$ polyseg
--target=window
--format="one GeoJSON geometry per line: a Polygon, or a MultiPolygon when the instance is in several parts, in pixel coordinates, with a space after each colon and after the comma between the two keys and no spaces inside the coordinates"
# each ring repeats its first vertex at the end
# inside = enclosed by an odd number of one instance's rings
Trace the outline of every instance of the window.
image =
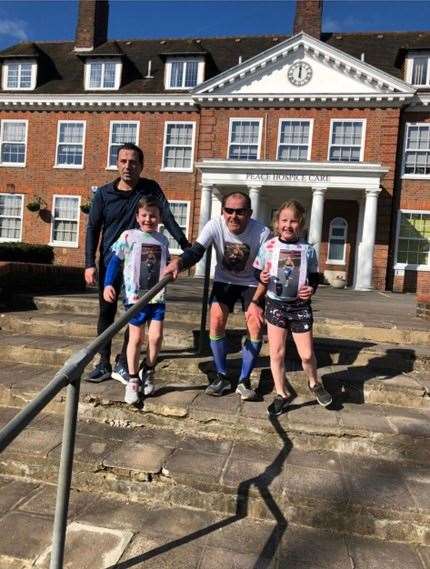
{"type": "Polygon", "coordinates": [[[328,159],[331,161],[350,162],[358,162],[362,160],[362,145],[364,126],[364,121],[332,121],[330,138],[329,155],[328,159]]]}
{"type": "Polygon", "coordinates": [[[23,203],[23,195],[7,194],[0,194],[0,241],[20,241],[22,236],[23,203]]]}
{"type": "Polygon", "coordinates": [[[413,85],[420,86],[428,86],[430,83],[429,67],[430,61],[430,57],[428,54],[424,54],[420,54],[412,55],[406,61],[406,80],[413,85]]]}
{"type": "Polygon", "coordinates": [[[183,57],[179,58],[169,58],[166,64],[165,89],[190,89],[203,82],[204,78],[204,59],[201,57],[188,58],[183,57]]]}
{"type": "Polygon", "coordinates": [[[310,159],[310,146],[312,123],[310,120],[281,120],[279,127],[278,160],[293,161],[304,161],[310,159]]]}
{"type": "Polygon", "coordinates": [[[85,90],[115,90],[119,89],[121,75],[122,65],[119,61],[113,60],[102,60],[94,59],[85,63],[85,90]]]}
{"type": "Polygon", "coordinates": [[[53,245],[72,246],[78,246],[78,233],[79,217],[80,197],[76,196],[57,196],[53,196],[53,211],[52,234],[51,240],[53,245]]]}
{"type": "Polygon", "coordinates": [[[327,263],[334,264],[345,264],[347,232],[347,223],[345,219],[337,217],[333,219],[330,224],[327,263]]]}
{"type": "Polygon", "coordinates": [[[194,136],[194,123],[177,122],[177,123],[165,122],[165,131],[163,157],[163,169],[168,169],[192,171],[194,136]]]}
{"type": "Polygon", "coordinates": [[[430,212],[410,211],[400,211],[399,213],[396,263],[402,265],[425,266],[430,267],[430,212]]]}
{"type": "Polygon", "coordinates": [[[404,174],[417,175],[430,175],[430,124],[407,124],[404,155],[404,174]]]}
{"type": "Polygon", "coordinates": [[[115,168],[117,160],[117,152],[119,147],[126,143],[138,144],[139,126],[139,122],[125,122],[111,121],[110,126],[110,132],[108,156],[108,168],[115,168]]]}
{"type": "Polygon", "coordinates": [[[27,121],[5,120],[1,122],[1,165],[20,166],[25,166],[26,156],[27,121]]]}
{"type": "MultiPolygon", "coordinates": [[[[169,200],[170,209],[176,221],[183,231],[186,236],[188,236],[189,217],[190,205],[189,201],[175,201],[169,200]]],[[[161,223],[158,230],[162,233],[165,234],[169,241],[169,249],[171,253],[181,253],[182,251],[178,243],[169,233],[161,223]]]]}
{"type": "Polygon", "coordinates": [[[60,121],[58,124],[57,138],[56,167],[77,168],[83,168],[84,159],[85,122],[60,121]]]}
{"type": "Polygon", "coordinates": [[[253,120],[241,119],[231,119],[230,124],[230,134],[229,141],[228,158],[234,160],[255,160],[259,158],[259,151],[262,119],[253,120]]]}
{"type": "Polygon", "coordinates": [[[35,61],[9,61],[3,64],[3,75],[2,86],[4,90],[34,90],[36,83],[37,65],[35,61]]]}

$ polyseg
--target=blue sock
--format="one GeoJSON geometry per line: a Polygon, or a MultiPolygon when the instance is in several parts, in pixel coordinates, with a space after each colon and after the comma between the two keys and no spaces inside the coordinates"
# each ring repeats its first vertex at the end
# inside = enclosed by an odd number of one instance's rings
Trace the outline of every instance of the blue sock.
{"type": "Polygon", "coordinates": [[[226,374],[226,361],[227,343],[225,335],[224,337],[210,338],[210,345],[214,360],[215,366],[217,373],[226,374]]]}
{"type": "Polygon", "coordinates": [[[252,371],[255,365],[256,361],[261,349],[262,344],[262,340],[252,340],[247,338],[243,346],[242,351],[242,367],[240,376],[239,381],[249,378],[252,371]]]}

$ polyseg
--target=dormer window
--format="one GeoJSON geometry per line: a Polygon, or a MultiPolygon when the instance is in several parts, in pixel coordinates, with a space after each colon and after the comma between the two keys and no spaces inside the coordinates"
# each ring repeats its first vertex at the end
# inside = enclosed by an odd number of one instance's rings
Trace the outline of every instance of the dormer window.
{"type": "Polygon", "coordinates": [[[407,73],[406,80],[413,85],[425,87],[430,85],[430,54],[426,53],[421,53],[423,54],[412,55],[408,58],[407,63],[407,67],[406,69],[407,73]]]}
{"type": "Polygon", "coordinates": [[[3,63],[3,71],[2,86],[3,90],[34,90],[36,86],[37,65],[35,60],[10,60],[3,63]]]}
{"type": "Polygon", "coordinates": [[[169,58],[166,63],[165,86],[166,89],[191,89],[204,81],[204,59],[201,57],[175,57],[173,58],[169,58]]]}
{"type": "Polygon", "coordinates": [[[91,59],[85,63],[85,90],[118,90],[120,85],[122,65],[119,60],[97,59],[91,59]]]}

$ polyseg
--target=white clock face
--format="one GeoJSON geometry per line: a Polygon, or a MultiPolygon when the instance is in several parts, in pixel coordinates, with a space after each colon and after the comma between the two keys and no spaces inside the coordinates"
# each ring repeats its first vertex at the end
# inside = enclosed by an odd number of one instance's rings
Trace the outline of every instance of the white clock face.
{"type": "Polygon", "coordinates": [[[312,68],[307,62],[301,61],[297,61],[291,65],[288,71],[288,79],[293,85],[298,86],[302,86],[306,84],[311,80],[312,76],[312,68]]]}

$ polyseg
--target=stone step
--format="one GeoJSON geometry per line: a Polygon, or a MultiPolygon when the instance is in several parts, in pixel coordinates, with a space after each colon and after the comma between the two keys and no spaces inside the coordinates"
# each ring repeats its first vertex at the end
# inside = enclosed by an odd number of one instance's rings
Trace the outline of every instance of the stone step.
{"type": "MultiPolygon", "coordinates": [[[[334,319],[327,318],[314,307],[314,315],[315,319],[314,330],[316,335],[326,337],[347,339],[361,341],[385,342],[402,345],[417,345],[426,346],[430,345],[430,330],[426,327],[422,328],[422,322],[411,321],[409,326],[398,326],[390,322],[381,321],[380,324],[369,324],[356,320],[338,318],[334,319]]],[[[36,308],[41,312],[78,314],[97,317],[98,311],[98,304],[97,295],[71,295],[35,297],[30,300],[23,301],[23,305],[29,308],[36,308]]],[[[166,319],[175,322],[187,322],[193,324],[198,329],[200,325],[201,311],[201,303],[199,298],[192,298],[188,301],[178,300],[169,301],[166,319]]],[[[243,328],[244,323],[243,314],[237,312],[229,317],[229,327],[243,328]]]]}
{"type": "MultiPolygon", "coordinates": [[[[269,391],[263,389],[259,402],[242,402],[237,394],[232,393],[217,399],[204,394],[205,385],[193,378],[179,382],[175,379],[168,381],[158,378],[154,395],[144,401],[143,410],[123,404],[124,386],[113,380],[97,384],[82,382],[79,414],[82,419],[119,425],[146,426],[174,429],[197,436],[205,435],[211,438],[233,438],[244,441],[254,440],[271,445],[273,429],[268,418],[266,409],[273,396],[269,391]]],[[[327,409],[320,408],[308,392],[294,398],[289,410],[280,421],[288,430],[289,437],[298,449],[331,450],[365,456],[378,456],[386,459],[424,462],[430,459],[430,408],[411,409],[397,406],[352,403],[341,393],[337,393],[333,405],[327,409]]],[[[55,370],[40,366],[21,365],[7,366],[0,371],[0,405],[22,407],[34,398],[40,390],[53,376],[55,370]]],[[[65,392],[63,390],[46,409],[53,415],[64,413],[65,392]]]]}
{"type": "MultiPolygon", "coordinates": [[[[99,496],[106,496],[151,504],[155,508],[161,504],[177,507],[188,507],[218,515],[246,517],[255,520],[282,522],[284,526],[290,523],[319,529],[328,527],[337,532],[419,545],[428,544],[430,537],[430,483],[425,463],[382,459],[368,455],[365,461],[354,452],[343,453],[335,450],[305,449],[296,446],[290,425],[283,420],[270,422],[266,420],[268,437],[249,437],[245,440],[236,437],[232,428],[229,436],[207,436],[206,432],[192,433],[187,429],[154,428],[144,422],[137,428],[125,428],[80,421],[78,429],[72,486],[76,490],[99,496]]],[[[56,483],[61,445],[61,422],[57,416],[43,415],[0,455],[0,474],[20,477],[32,482],[56,483]]],[[[2,410],[9,415],[17,410],[2,410]]]]}
{"type": "MultiPolygon", "coordinates": [[[[273,569],[344,569],[348,567],[388,569],[425,569],[430,555],[430,547],[352,535],[292,524],[286,511],[284,519],[266,521],[253,519],[239,512],[229,515],[166,504],[140,503],[106,495],[73,490],[71,496],[65,554],[65,567],[81,568],[83,558],[90,569],[106,569],[110,567],[154,567],[200,569],[253,569],[257,567],[273,569]]],[[[7,512],[0,522],[0,561],[2,569],[23,569],[30,566],[47,567],[55,502],[55,487],[51,484],[19,478],[2,476],[0,481],[7,512]],[[19,531],[20,539],[9,539],[19,531]]]]}

